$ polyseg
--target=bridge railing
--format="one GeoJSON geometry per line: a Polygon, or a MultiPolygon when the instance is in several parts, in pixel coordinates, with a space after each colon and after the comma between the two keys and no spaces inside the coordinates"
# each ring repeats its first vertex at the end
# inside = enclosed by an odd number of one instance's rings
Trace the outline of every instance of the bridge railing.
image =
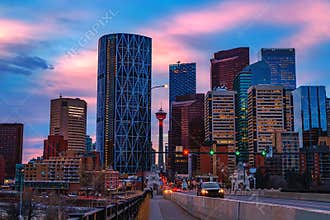
{"type": "Polygon", "coordinates": [[[141,205],[148,195],[150,193],[146,191],[141,195],[124,200],[122,200],[117,203],[111,204],[105,207],[98,207],[91,211],[86,213],[75,213],[69,214],[69,220],[103,220],[126,219],[134,219],[138,215],[139,209],[141,205]]]}

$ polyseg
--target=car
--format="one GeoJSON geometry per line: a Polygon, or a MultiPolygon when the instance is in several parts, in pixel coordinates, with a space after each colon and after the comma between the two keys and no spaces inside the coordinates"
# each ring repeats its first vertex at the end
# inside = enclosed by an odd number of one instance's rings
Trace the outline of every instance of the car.
{"type": "Polygon", "coordinates": [[[219,183],[215,182],[203,182],[205,183],[201,183],[201,184],[197,189],[197,196],[218,197],[223,198],[224,198],[224,189],[220,187],[219,183]]]}

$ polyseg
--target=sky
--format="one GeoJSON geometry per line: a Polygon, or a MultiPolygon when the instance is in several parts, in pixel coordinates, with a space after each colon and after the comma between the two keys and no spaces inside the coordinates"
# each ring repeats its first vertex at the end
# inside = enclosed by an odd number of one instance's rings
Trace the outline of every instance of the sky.
{"type": "MultiPolygon", "coordinates": [[[[258,53],[261,48],[280,47],[295,47],[296,51],[297,85],[325,85],[330,97],[330,12],[330,1],[315,0],[277,1],[237,0],[226,1],[204,0],[160,1],[148,0],[144,1],[110,0],[77,1],[53,0],[1,0],[0,5],[0,123],[24,123],[23,162],[27,162],[30,158],[42,155],[43,143],[49,132],[49,112],[50,100],[58,97],[60,93],[65,97],[78,97],[88,102],[88,133],[95,140],[96,109],[97,39],[105,34],[121,32],[142,34],[152,38],[153,49],[152,85],[168,83],[168,65],[177,62],[197,62],[197,92],[206,93],[210,86],[210,59],[215,51],[244,46],[250,47],[250,59],[252,63],[258,60],[258,53]]],[[[152,115],[162,106],[168,112],[168,89],[157,89],[152,92],[152,115]]],[[[152,142],[157,150],[158,136],[157,120],[152,116],[152,142]]],[[[165,121],[165,131],[167,131],[168,121],[165,121]]],[[[166,143],[168,137],[165,132],[164,137],[166,143]]]]}

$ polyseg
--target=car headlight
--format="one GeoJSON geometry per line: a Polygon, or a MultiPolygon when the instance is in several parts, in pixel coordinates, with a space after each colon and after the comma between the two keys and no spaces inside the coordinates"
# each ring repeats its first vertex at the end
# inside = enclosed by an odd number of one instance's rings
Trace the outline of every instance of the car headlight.
{"type": "Polygon", "coordinates": [[[224,189],[220,189],[219,192],[220,193],[224,193],[224,189]]]}
{"type": "Polygon", "coordinates": [[[202,189],[201,192],[203,194],[207,194],[209,192],[206,190],[202,189]]]}

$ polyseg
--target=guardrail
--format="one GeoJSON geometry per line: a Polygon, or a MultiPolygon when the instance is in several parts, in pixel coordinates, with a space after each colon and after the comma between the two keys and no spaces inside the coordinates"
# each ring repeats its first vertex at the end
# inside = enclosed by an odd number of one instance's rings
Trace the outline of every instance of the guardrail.
{"type": "Polygon", "coordinates": [[[75,213],[69,214],[69,220],[99,220],[130,219],[134,219],[138,215],[139,209],[143,201],[144,201],[148,194],[148,192],[144,192],[143,194],[135,197],[124,200],[121,201],[115,204],[111,204],[105,207],[98,207],[94,210],[87,213],[75,213]]]}

